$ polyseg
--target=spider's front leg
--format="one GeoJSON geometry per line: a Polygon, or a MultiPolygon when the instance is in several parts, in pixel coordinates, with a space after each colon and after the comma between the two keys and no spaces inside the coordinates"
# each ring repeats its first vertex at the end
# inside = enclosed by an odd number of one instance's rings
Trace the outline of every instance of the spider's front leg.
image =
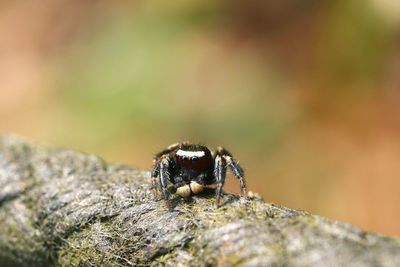
{"type": "Polygon", "coordinates": [[[216,206],[219,207],[221,203],[220,202],[221,197],[222,193],[222,189],[224,185],[226,174],[226,163],[222,156],[217,154],[215,157],[214,175],[216,180],[217,185],[216,190],[216,206]]]}
{"type": "Polygon", "coordinates": [[[163,157],[167,157],[167,153],[168,154],[180,146],[180,143],[176,143],[167,147],[167,148],[156,154],[153,160],[153,165],[151,173],[152,180],[151,181],[154,193],[157,197],[160,195],[159,186],[157,182],[157,177],[158,177],[160,173],[160,169],[161,161],[163,157]]]}
{"type": "Polygon", "coordinates": [[[244,171],[237,161],[237,160],[233,158],[230,156],[224,156],[225,160],[226,158],[227,165],[234,175],[238,180],[239,181],[242,195],[245,196],[247,193],[246,180],[245,182],[244,175],[244,171]]]}
{"type": "Polygon", "coordinates": [[[226,171],[227,166],[239,181],[242,195],[247,195],[246,183],[244,177],[244,172],[242,168],[236,160],[232,156],[227,150],[219,146],[216,151],[215,162],[214,173],[216,180],[217,184],[216,195],[216,205],[220,207],[220,200],[222,193],[222,189],[225,181],[226,171]]]}
{"type": "Polygon", "coordinates": [[[159,197],[160,196],[160,192],[159,187],[157,181],[157,177],[159,176],[160,170],[160,158],[156,158],[153,160],[153,164],[151,172],[151,179],[152,187],[155,197],[159,197]]]}
{"type": "Polygon", "coordinates": [[[167,183],[170,177],[169,167],[170,165],[170,160],[168,156],[165,155],[161,157],[159,167],[160,165],[159,172],[159,179],[161,192],[167,207],[170,211],[172,209],[172,205],[170,200],[169,199],[169,192],[167,188],[167,183]]]}

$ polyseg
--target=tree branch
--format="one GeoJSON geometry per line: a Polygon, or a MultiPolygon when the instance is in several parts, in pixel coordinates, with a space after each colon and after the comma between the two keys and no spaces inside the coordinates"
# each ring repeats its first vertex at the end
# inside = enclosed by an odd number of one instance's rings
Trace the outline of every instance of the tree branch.
{"type": "Polygon", "coordinates": [[[223,196],[224,205],[216,210],[214,192],[209,192],[195,197],[189,204],[178,198],[174,200],[175,211],[169,212],[162,201],[155,200],[152,193],[149,173],[118,165],[108,165],[98,157],[67,150],[47,150],[12,137],[5,136],[0,139],[0,266],[143,266],[164,264],[168,266],[206,265],[233,266],[400,266],[400,239],[368,233],[347,224],[329,220],[319,216],[266,203],[257,197],[240,197],[236,195],[227,194],[223,196]]]}

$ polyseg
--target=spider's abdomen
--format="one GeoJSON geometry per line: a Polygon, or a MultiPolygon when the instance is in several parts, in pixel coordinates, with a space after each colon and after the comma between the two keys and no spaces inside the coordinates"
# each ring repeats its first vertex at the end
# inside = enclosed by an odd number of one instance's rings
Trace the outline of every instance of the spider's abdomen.
{"type": "Polygon", "coordinates": [[[212,168],[212,163],[213,163],[211,154],[209,150],[204,148],[197,150],[189,150],[181,149],[177,150],[176,155],[176,162],[179,168],[193,171],[197,173],[202,173],[209,172],[210,168],[212,168]]]}

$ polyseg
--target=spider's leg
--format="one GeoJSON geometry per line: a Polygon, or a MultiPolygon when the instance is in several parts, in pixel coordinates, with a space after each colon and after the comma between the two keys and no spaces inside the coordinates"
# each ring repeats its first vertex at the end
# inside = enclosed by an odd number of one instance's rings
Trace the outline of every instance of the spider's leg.
{"type": "Polygon", "coordinates": [[[224,159],[219,155],[218,154],[215,158],[214,174],[216,181],[217,185],[216,190],[216,206],[219,207],[221,203],[219,202],[221,201],[222,189],[224,185],[226,173],[226,163],[224,159]]]}
{"type": "Polygon", "coordinates": [[[246,183],[244,177],[244,171],[237,161],[238,160],[236,160],[230,156],[225,156],[226,161],[228,166],[235,176],[239,181],[242,195],[246,195],[247,194],[247,190],[246,183]]]}
{"type": "Polygon", "coordinates": [[[157,177],[159,176],[160,170],[160,160],[158,159],[154,159],[153,162],[153,166],[151,172],[151,178],[152,188],[156,197],[158,197],[160,194],[159,188],[157,182],[157,177]]]}
{"type": "Polygon", "coordinates": [[[180,146],[180,143],[176,143],[167,147],[167,148],[156,154],[153,160],[153,165],[151,173],[152,180],[151,181],[154,192],[156,196],[160,196],[160,192],[159,187],[157,183],[157,177],[159,176],[160,172],[160,167],[162,158],[165,157],[180,146]]]}
{"type": "Polygon", "coordinates": [[[181,144],[180,143],[176,143],[174,144],[173,144],[169,146],[160,152],[156,154],[155,159],[155,160],[159,160],[162,156],[168,154],[178,148],[181,144]]]}
{"type": "Polygon", "coordinates": [[[169,193],[167,187],[167,183],[170,177],[169,166],[169,157],[167,156],[163,156],[160,161],[159,179],[160,183],[160,188],[167,207],[171,210],[172,209],[172,205],[170,200],[169,199],[169,193]]]}
{"type": "Polygon", "coordinates": [[[246,184],[244,177],[244,171],[237,161],[237,160],[233,158],[231,154],[225,149],[221,147],[217,147],[216,154],[223,158],[226,163],[226,164],[235,176],[239,181],[242,195],[246,195],[247,191],[246,184]]]}

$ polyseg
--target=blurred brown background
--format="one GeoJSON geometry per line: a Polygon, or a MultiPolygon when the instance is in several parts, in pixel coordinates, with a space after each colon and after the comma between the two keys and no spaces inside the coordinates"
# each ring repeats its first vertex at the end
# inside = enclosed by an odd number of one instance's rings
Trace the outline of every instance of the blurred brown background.
{"type": "MultiPolygon", "coordinates": [[[[244,165],[251,190],[260,193],[267,201],[320,214],[357,225],[365,229],[390,234],[400,235],[400,23],[400,2],[396,0],[349,0],[209,1],[154,1],[102,1],[54,0],[28,1],[17,0],[0,2],[0,132],[18,134],[52,147],[71,147],[85,152],[101,154],[106,160],[122,162],[143,168],[150,168],[152,155],[171,143],[183,140],[226,146],[244,165]]],[[[238,191],[238,184],[231,178],[226,191],[238,191]]]]}

